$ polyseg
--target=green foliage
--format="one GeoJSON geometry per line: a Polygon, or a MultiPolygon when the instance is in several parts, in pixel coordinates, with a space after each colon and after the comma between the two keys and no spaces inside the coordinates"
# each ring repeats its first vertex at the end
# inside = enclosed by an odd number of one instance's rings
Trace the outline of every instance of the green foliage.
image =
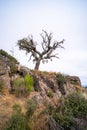
{"type": "Polygon", "coordinates": [[[27,110],[26,114],[28,118],[32,117],[37,107],[36,102],[32,99],[28,101],[27,104],[26,108],[27,110]]]}
{"type": "Polygon", "coordinates": [[[25,95],[26,91],[25,93],[25,86],[24,79],[22,78],[16,78],[13,82],[14,94],[18,97],[23,96],[21,95],[25,95]]]}
{"type": "Polygon", "coordinates": [[[29,93],[32,91],[34,91],[33,84],[34,86],[34,81],[32,77],[33,76],[27,75],[25,75],[24,80],[27,91],[29,93]]]}
{"type": "Polygon", "coordinates": [[[53,93],[52,90],[50,90],[47,95],[47,96],[52,98],[53,97],[53,93]]]}
{"type": "Polygon", "coordinates": [[[26,130],[25,119],[25,118],[24,114],[20,111],[19,112],[19,108],[22,108],[20,106],[16,104],[16,105],[13,106],[13,114],[10,119],[8,123],[6,128],[4,129],[7,130],[26,130]]]}
{"type": "Polygon", "coordinates": [[[15,104],[13,107],[13,112],[16,113],[20,113],[22,110],[20,105],[19,104],[15,104]]]}
{"type": "Polygon", "coordinates": [[[71,80],[70,83],[74,85],[79,85],[77,81],[75,80],[71,80]]]}
{"type": "Polygon", "coordinates": [[[0,80],[0,92],[2,92],[3,88],[3,82],[4,81],[0,80]]]}
{"type": "Polygon", "coordinates": [[[53,117],[57,123],[58,122],[62,127],[66,128],[69,128],[70,124],[71,126],[72,118],[71,114],[72,116],[72,114],[67,112],[67,113],[64,114],[60,113],[55,113],[53,117]]]}
{"type": "Polygon", "coordinates": [[[74,92],[73,94],[68,95],[66,99],[65,100],[65,105],[69,110],[70,108],[72,112],[75,117],[86,118],[87,116],[87,101],[82,94],[78,92],[74,92]]]}
{"type": "Polygon", "coordinates": [[[34,90],[33,86],[34,82],[32,77],[29,75],[25,75],[25,77],[23,78],[16,78],[13,82],[13,87],[15,91],[14,92],[17,97],[24,96],[26,96],[30,94],[30,92],[34,90]]]}
{"type": "Polygon", "coordinates": [[[17,73],[18,68],[17,68],[16,64],[18,64],[18,61],[15,59],[17,58],[15,58],[3,50],[1,48],[0,53],[0,55],[4,56],[7,60],[8,66],[9,66],[11,71],[10,74],[17,73]]]}
{"type": "Polygon", "coordinates": [[[6,57],[11,61],[15,63],[19,63],[18,62],[14,57],[10,55],[5,51],[1,49],[0,52],[1,55],[6,57]]]}
{"type": "Polygon", "coordinates": [[[86,119],[87,117],[87,100],[83,97],[81,93],[77,92],[73,92],[75,93],[70,94],[64,99],[63,104],[61,102],[61,105],[57,107],[53,115],[53,118],[62,126],[66,129],[68,129],[72,124],[72,126],[76,125],[73,123],[75,123],[73,119],[76,117],[77,118],[82,118],[86,119]]]}
{"type": "Polygon", "coordinates": [[[37,107],[36,102],[32,99],[31,99],[27,102],[26,111],[27,109],[26,114],[26,129],[28,130],[32,130],[34,118],[34,116],[33,116],[35,111],[37,107]]]}
{"type": "Polygon", "coordinates": [[[66,79],[64,75],[60,73],[59,73],[56,75],[59,86],[61,86],[66,83],[66,79]]]}
{"type": "Polygon", "coordinates": [[[48,113],[49,115],[53,115],[55,111],[55,107],[53,105],[49,104],[48,106],[47,104],[46,111],[45,109],[46,113],[48,113]]]}
{"type": "Polygon", "coordinates": [[[66,93],[64,88],[64,84],[66,84],[66,78],[63,74],[59,73],[56,75],[56,76],[59,89],[61,91],[62,95],[66,95],[64,94],[66,93]]]}

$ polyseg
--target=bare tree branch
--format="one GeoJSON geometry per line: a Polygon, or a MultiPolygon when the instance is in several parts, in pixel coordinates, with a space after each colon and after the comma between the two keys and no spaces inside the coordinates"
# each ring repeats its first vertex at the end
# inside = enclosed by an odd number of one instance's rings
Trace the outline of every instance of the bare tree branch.
{"type": "Polygon", "coordinates": [[[64,43],[64,39],[61,41],[60,42],[56,41],[53,42],[52,40],[53,38],[52,33],[48,33],[44,30],[42,30],[42,34],[39,35],[42,37],[42,41],[41,45],[43,50],[42,52],[38,51],[36,47],[37,45],[35,41],[33,40],[33,36],[31,35],[32,36],[28,36],[28,38],[24,38],[20,40],[19,39],[17,45],[18,45],[20,50],[24,50],[27,52],[25,53],[30,53],[30,57],[29,59],[30,61],[33,56],[33,61],[37,62],[36,63],[35,69],[38,69],[40,64],[40,61],[46,62],[44,61],[48,62],[48,59],[56,58],[60,58],[58,56],[58,54],[53,54],[54,51],[58,48],[65,48],[61,45],[64,43]]]}

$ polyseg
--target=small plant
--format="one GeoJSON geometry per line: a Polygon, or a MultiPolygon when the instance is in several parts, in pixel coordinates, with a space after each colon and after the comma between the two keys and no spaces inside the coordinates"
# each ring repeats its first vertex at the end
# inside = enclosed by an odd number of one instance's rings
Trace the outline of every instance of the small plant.
{"type": "Polygon", "coordinates": [[[23,96],[27,96],[31,93],[30,92],[34,90],[33,86],[34,82],[32,76],[28,75],[24,75],[26,76],[23,78],[16,78],[13,82],[13,84],[14,92],[17,97],[23,96]]]}
{"type": "Polygon", "coordinates": [[[22,110],[20,105],[19,104],[15,104],[13,107],[13,112],[16,113],[20,113],[22,110]]]}
{"type": "Polygon", "coordinates": [[[17,78],[13,81],[14,93],[17,97],[19,97],[26,94],[25,90],[25,86],[24,79],[22,78],[17,78]]]}
{"type": "Polygon", "coordinates": [[[55,110],[55,107],[53,105],[49,104],[49,106],[48,104],[45,111],[50,115],[53,115],[55,110]]]}
{"type": "Polygon", "coordinates": [[[32,99],[31,99],[27,102],[26,111],[27,109],[26,114],[26,129],[28,130],[32,130],[33,125],[34,121],[33,123],[34,119],[34,113],[37,107],[36,102],[32,99]]]}
{"type": "Polygon", "coordinates": [[[25,117],[24,114],[21,112],[21,108],[20,105],[16,104],[13,106],[13,113],[9,121],[6,128],[5,128],[5,130],[26,130],[26,123],[25,123],[25,117]],[[20,109],[19,108],[20,108],[20,109]],[[20,110],[20,111],[19,110],[20,110]]]}
{"type": "Polygon", "coordinates": [[[27,104],[26,108],[27,110],[26,114],[28,118],[32,117],[37,107],[36,102],[32,99],[28,101],[27,104]]]}
{"type": "Polygon", "coordinates": [[[66,78],[63,74],[59,73],[56,75],[56,76],[59,89],[61,91],[62,95],[65,95],[66,94],[64,86],[65,83],[66,85],[66,78]]]}
{"type": "Polygon", "coordinates": [[[66,79],[64,75],[60,73],[59,73],[55,76],[57,77],[57,81],[59,85],[60,86],[61,86],[66,83],[66,79]]]}
{"type": "Polygon", "coordinates": [[[47,95],[47,96],[52,98],[53,97],[53,93],[52,90],[50,90],[47,95]]]}
{"type": "Polygon", "coordinates": [[[28,92],[29,95],[31,91],[34,91],[33,84],[34,86],[34,81],[32,77],[33,76],[27,75],[25,75],[24,80],[27,92],[28,92]]]}

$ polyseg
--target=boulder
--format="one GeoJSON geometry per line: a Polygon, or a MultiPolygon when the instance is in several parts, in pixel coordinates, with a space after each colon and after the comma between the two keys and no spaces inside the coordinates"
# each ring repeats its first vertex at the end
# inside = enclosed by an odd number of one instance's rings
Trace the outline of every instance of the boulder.
{"type": "Polygon", "coordinates": [[[72,84],[81,86],[81,82],[78,76],[66,76],[68,82],[70,82],[72,84]]]}

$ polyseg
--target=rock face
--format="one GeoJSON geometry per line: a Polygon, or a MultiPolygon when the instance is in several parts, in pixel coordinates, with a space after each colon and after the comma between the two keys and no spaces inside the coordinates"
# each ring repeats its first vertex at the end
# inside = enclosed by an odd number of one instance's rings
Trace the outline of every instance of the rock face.
{"type": "Polygon", "coordinates": [[[8,63],[6,61],[8,60],[6,59],[0,55],[0,79],[3,83],[3,85],[6,89],[6,87],[9,88],[10,86],[10,81],[9,72],[10,68],[9,67],[6,63],[8,63]]]}
{"type": "Polygon", "coordinates": [[[44,101],[53,104],[51,105],[56,105],[56,101],[57,103],[58,101],[61,96],[65,96],[66,95],[70,92],[77,91],[77,86],[81,87],[81,82],[79,78],[80,77],[74,76],[66,76],[62,75],[62,77],[60,77],[58,78],[56,73],[45,72],[35,71],[29,71],[31,70],[27,68],[27,67],[19,65],[20,64],[15,64],[14,62],[10,62],[10,60],[4,56],[3,57],[0,53],[0,80],[2,80],[4,84],[4,87],[6,87],[10,89],[12,88],[11,83],[12,79],[14,79],[18,77],[23,77],[27,74],[31,75],[33,77],[34,81],[34,90],[39,93],[33,96],[35,97],[33,97],[38,104],[42,103],[43,105],[44,101]],[[58,79],[60,78],[60,80],[58,79]]]}
{"type": "Polygon", "coordinates": [[[80,85],[81,87],[81,82],[79,78],[80,77],[74,76],[66,76],[67,80],[71,83],[75,85],[80,85]]]}
{"type": "Polygon", "coordinates": [[[34,72],[29,73],[33,76],[34,82],[34,88],[37,93],[38,91],[38,94],[34,96],[34,98],[37,103],[42,103],[43,105],[44,101],[45,101],[52,104],[52,105],[56,105],[56,104],[60,98],[60,97],[65,96],[71,92],[78,91],[79,91],[78,87],[78,85],[80,89],[81,87],[81,83],[79,77],[75,76],[77,77],[73,76],[64,76],[64,77],[66,81],[66,82],[61,85],[57,82],[59,82],[57,77],[56,74],[53,73],[49,74],[51,73],[37,72],[34,71],[34,72]]]}
{"type": "Polygon", "coordinates": [[[1,55],[0,56],[0,76],[5,74],[8,73],[10,68],[9,69],[8,63],[8,59],[1,55]]]}

